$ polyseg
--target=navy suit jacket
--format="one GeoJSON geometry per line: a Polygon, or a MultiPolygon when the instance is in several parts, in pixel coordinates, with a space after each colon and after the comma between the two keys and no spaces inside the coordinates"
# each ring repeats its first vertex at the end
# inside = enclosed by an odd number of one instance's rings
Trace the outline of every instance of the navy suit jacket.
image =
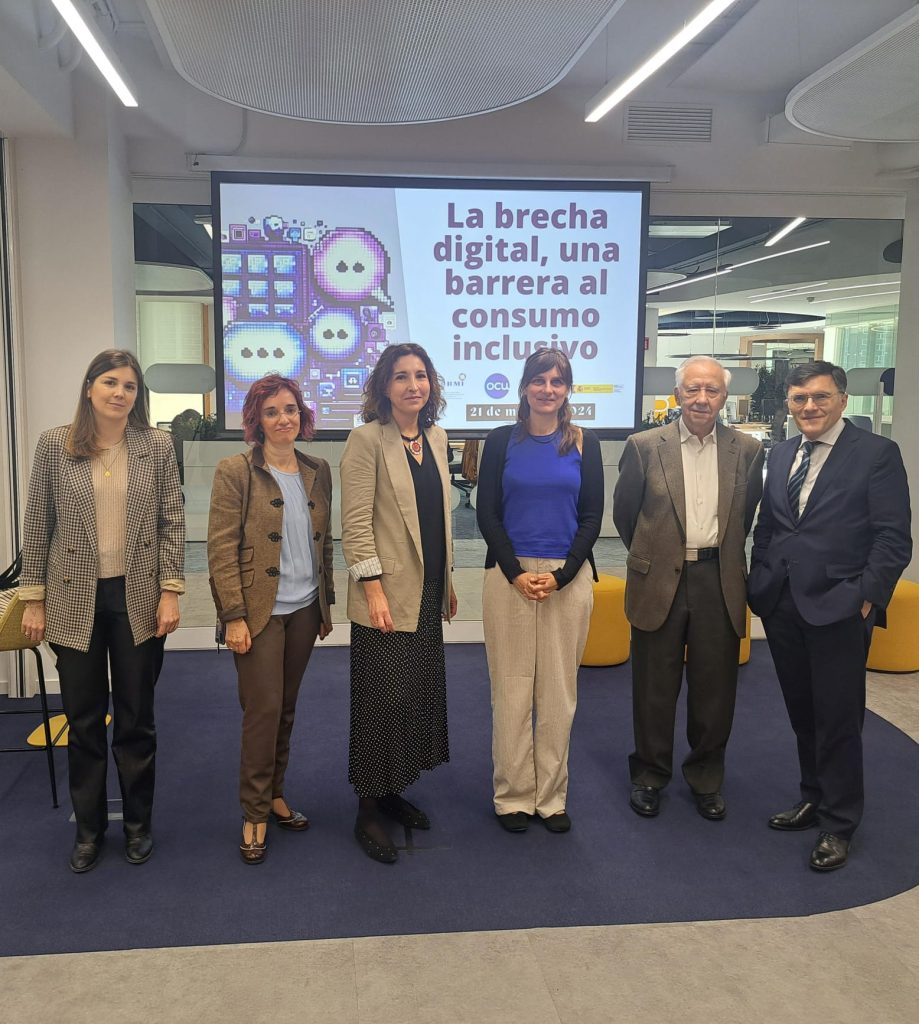
{"type": "Polygon", "coordinates": [[[908,481],[898,446],[886,438],[860,429],[847,422],[819,473],[799,522],[793,520],[786,487],[800,439],[796,437],[777,445],[770,454],[763,498],[755,531],[748,586],[748,604],[759,617],[768,616],[776,604],[787,576],[795,605],[806,622],[820,627],[858,614],[865,600],[877,607],[877,625],[886,625],[885,611],[897,581],[912,557],[908,481]]]}

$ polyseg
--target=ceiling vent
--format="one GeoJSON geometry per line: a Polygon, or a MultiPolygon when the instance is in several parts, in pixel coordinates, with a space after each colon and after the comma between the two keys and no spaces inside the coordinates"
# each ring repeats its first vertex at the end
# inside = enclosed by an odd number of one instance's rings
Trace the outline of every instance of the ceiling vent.
{"type": "Polygon", "coordinates": [[[694,142],[711,143],[712,137],[713,109],[709,107],[689,106],[672,106],[631,105],[627,108],[625,120],[625,141],[646,142],[652,141],[669,142],[694,142]]]}

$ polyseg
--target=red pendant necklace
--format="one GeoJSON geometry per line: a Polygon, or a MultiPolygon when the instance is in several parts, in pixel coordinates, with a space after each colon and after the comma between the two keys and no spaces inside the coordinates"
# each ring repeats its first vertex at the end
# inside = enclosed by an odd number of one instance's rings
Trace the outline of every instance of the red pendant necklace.
{"type": "Polygon", "coordinates": [[[401,439],[407,444],[410,451],[415,455],[421,454],[422,450],[422,445],[420,439],[422,436],[422,431],[419,431],[419,433],[413,437],[407,437],[400,434],[401,439]]]}

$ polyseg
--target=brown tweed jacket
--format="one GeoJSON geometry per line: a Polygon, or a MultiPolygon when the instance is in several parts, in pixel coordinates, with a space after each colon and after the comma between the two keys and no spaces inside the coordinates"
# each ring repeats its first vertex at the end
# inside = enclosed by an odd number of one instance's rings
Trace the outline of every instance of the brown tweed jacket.
{"type": "MultiPolygon", "coordinates": [[[[69,426],[61,426],[42,433],[34,457],[24,523],[22,586],[45,586],[47,641],[87,652],[93,625],[97,579],[96,513],[90,459],[71,457],[65,449],[69,426]]],[[[181,489],[172,438],[166,433],[155,429],[140,430],[127,426],[128,477],[125,516],[125,557],[126,603],[135,646],[154,636],[161,581],[184,579],[185,524],[181,489]]]]}
{"type": "MultiPolygon", "coordinates": [[[[208,531],[208,560],[219,618],[223,623],[245,617],[251,637],[257,636],[267,624],[275,604],[280,574],[280,545],[283,520],[283,501],[280,488],[266,466],[262,447],[256,446],[250,450],[221,460],[217,467],[212,489],[208,531]]],[[[327,627],[331,627],[330,606],[335,602],[330,521],[332,490],[330,470],[327,461],[297,451],[296,455],[305,490],[309,500],[315,548],[319,559],[319,597],[322,619],[327,627]]]]}
{"type": "MultiPolygon", "coordinates": [[[[679,584],[686,552],[686,502],[679,425],[678,420],[663,427],[630,435],[622,456],[613,501],[613,520],[628,551],[625,609],[629,623],[643,631],[659,630],[668,616],[679,584]]],[[[720,423],[716,425],[718,481],[718,537],[721,586],[727,610],[737,635],[742,638],[746,631],[746,567],[745,544],[763,489],[763,448],[758,440],[720,423]]]]}

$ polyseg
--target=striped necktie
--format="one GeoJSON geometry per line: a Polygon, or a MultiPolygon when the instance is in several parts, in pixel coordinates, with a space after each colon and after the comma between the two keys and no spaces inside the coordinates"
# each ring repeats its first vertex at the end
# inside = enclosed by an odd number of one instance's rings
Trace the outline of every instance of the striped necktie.
{"type": "Polygon", "coordinates": [[[797,523],[799,516],[800,495],[809,469],[812,450],[817,442],[805,440],[802,444],[802,458],[798,467],[788,480],[787,491],[793,518],[797,523]]]}

